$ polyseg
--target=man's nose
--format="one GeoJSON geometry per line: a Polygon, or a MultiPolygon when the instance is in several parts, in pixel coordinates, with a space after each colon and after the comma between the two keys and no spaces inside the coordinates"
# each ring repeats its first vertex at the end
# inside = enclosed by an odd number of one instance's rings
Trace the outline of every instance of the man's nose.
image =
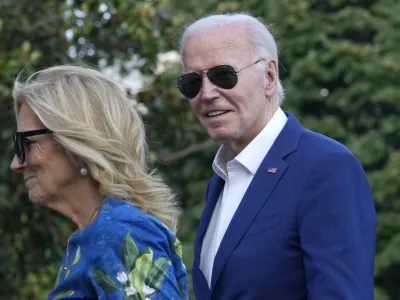
{"type": "Polygon", "coordinates": [[[206,75],[207,74],[203,74],[203,77],[201,91],[201,99],[205,101],[211,101],[219,97],[218,87],[213,83],[212,83],[206,75]]]}

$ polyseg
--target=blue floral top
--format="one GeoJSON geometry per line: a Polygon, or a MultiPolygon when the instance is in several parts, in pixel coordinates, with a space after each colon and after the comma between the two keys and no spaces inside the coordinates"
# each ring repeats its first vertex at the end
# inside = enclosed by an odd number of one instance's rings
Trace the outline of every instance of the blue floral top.
{"type": "Polygon", "coordinates": [[[182,260],[182,248],[180,243],[173,233],[155,217],[145,214],[137,207],[115,198],[106,198],[96,220],[84,229],[76,232],[70,237],[53,291],[48,295],[48,300],[65,299],[116,299],[142,300],[171,299],[189,299],[188,292],[188,282],[186,270],[182,260]]]}

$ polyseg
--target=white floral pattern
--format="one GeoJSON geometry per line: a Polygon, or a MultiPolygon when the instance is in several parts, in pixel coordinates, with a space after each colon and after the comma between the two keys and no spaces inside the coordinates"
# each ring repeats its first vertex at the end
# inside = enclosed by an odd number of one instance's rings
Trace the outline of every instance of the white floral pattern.
{"type": "Polygon", "coordinates": [[[136,289],[131,285],[125,289],[125,291],[127,295],[128,296],[136,294],[136,289]]]}
{"type": "Polygon", "coordinates": [[[152,288],[144,284],[143,289],[143,291],[146,295],[154,293],[155,290],[152,288]]]}
{"type": "Polygon", "coordinates": [[[125,284],[128,280],[128,275],[124,272],[119,272],[116,278],[117,278],[117,279],[120,283],[125,284]]]}

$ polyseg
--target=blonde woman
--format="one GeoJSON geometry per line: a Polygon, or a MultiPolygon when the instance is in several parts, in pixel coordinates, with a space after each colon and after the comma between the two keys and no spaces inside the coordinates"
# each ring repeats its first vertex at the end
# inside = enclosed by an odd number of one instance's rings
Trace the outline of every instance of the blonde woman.
{"type": "Polygon", "coordinates": [[[181,244],[174,235],[179,212],[172,193],[163,181],[148,170],[146,164],[147,154],[144,127],[141,119],[131,102],[117,85],[97,71],[87,68],[72,66],[59,66],[43,70],[33,75],[24,83],[16,82],[13,93],[18,130],[15,134],[15,154],[10,169],[23,175],[28,192],[31,201],[57,211],[73,221],[79,229],[69,238],[55,286],[47,299],[188,299],[187,276],[181,256],[181,244]]]}

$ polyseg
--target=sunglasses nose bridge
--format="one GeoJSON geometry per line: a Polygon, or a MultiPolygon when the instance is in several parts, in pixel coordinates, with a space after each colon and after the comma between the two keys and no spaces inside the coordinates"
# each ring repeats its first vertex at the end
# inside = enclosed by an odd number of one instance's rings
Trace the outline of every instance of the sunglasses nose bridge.
{"type": "Polygon", "coordinates": [[[207,72],[202,72],[201,77],[202,75],[202,81],[201,90],[203,98],[207,99],[209,98],[213,98],[213,96],[218,87],[209,77],[207,72]]]}

